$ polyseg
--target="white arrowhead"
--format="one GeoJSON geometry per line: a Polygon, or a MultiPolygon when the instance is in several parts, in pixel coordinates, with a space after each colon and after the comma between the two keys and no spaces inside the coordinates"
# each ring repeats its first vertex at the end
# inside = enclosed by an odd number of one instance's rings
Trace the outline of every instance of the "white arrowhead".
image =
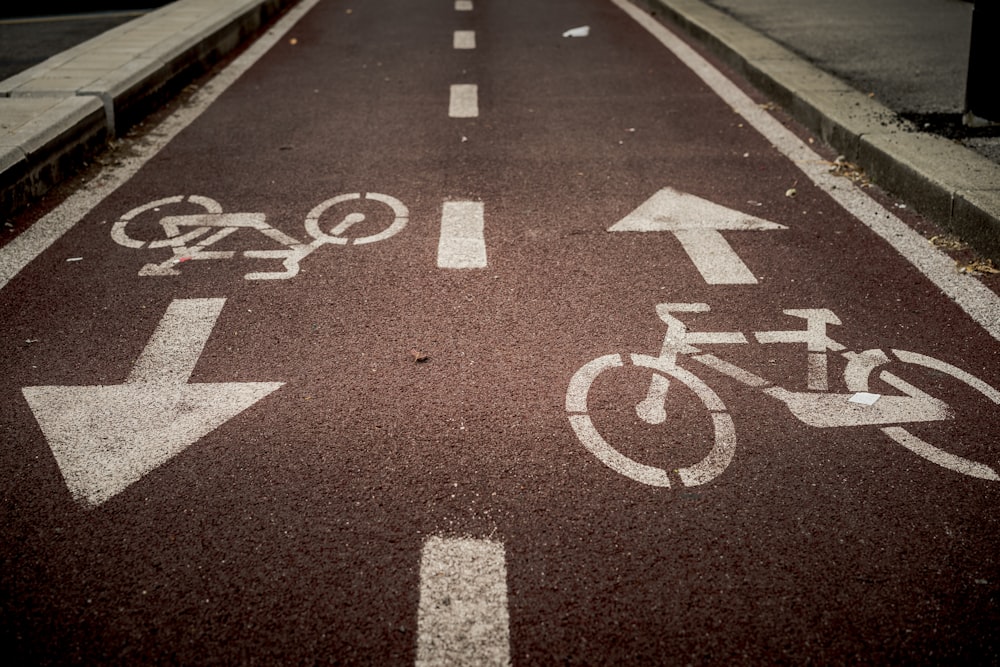
{"type": "Polygon", "coordinates": [[[787,227],[776,223],[728,208],[702,198],[667,187],[660,190],[624,218],[610,227],[608,231],[672,232],[678,240],[708,284],[755,284],[757,280],[724,238],[719,231],[728,230],[748,231],[757,230],[781,230],[787,227]]]}
{"type": "Polygon", "coordinates": [[[237,414],[280,387],[284,383],[226,383],[186,384],[224,303],[224,299],[191,299],[173,301],[124,384],[115,386],[27,387],[22,390],[51,448],[71,494],[77,500],[95,507],[112,497],[237,414]]]}
{"type": "Polygon", "coordinates": [[[611,227],[608,231],[664,231],[713,230],[775,230],[786,229],[785,226],[726,207],[696,196],[667,187],[660,190],[624,218],[611,227]]]}

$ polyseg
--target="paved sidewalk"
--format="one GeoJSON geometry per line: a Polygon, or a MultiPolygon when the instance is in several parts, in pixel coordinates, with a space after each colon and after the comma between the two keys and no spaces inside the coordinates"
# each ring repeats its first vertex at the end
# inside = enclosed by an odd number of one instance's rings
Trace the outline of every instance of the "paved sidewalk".
{"type": "Polygon", "coordinates": [[[1000,261],[1000,136],[984,136],[958,141],[948,138],[947,117],[962,113],[972,5],[960,0],[849,0],[833,3],[822,0],[645,0],[651,10],[677,24],[732,66],[848,159],[862,167],[875,183],[894,193],[946,229],[956,233],[986,256],[1000,261]]]}
{"type": "Polygon", "coordinates": [[[959,139],[964,144],[1000,164],[1000,127],[982,131],[963,128],[960,117],[964,113],[973,3],[967,0],[840,0],[834,3],[814,0],[707,0],[707,4],[722,10],[748,26],[770,37],[821,69],[838,77],[859,91],[867,93],[894,111],[913,121],[920,128],[948,136],[970,135],[959,139]]]}
{"type": "Polygon", "coordinates": [[[145,14],[150,10],[113,11],[82,14],[29,17],[0,17],[0,80],[8,78],[44,61],[54,55],[145,14]]]}
{"type": "Polygon", "coordinates": [[[0,82],[0,215],[5,215],[30,203],[54,185],[69,177],[84,161],[179,90],[185,84],[242,43],[293,0],[178,0],[60,53],[0,82]]]}

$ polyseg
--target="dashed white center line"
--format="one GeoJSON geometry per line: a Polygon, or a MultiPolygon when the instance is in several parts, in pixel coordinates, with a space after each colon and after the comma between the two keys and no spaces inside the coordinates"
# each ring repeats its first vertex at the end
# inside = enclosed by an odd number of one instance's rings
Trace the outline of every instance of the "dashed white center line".
{"type": "Polygon", "coordinates": [[[453,37],[453,49],[476,49],[476,42],[475,31],[467,30],[455,30],[453,37]]]}
{"type": "Polygon", "coordinates": [[[473,4],[472,0],[456,0],[454,7],[456,11],[473,11],[473,4]]]}
{"type": "Polygon", "coordinates": [[[500,543],[481,539],[431,537],[426,542],[421,556],[417,652],[415,664],[419,667],[446,665],[510,665],[509,622],[504,546],[500,543]]]}
{"type": "Polygon", "coordinates": [[[442,212],[441,229],[438,252],[438,267],[457,269],[484,268],[488,265],[484,235],[484,206],[482,202],[456,201],[444,203],[442,212]]]}
{"type": "Polygon", "coordinates": [[[478,99],[478,86],[474,84],[452,84],[450,91],[449,116],[453,118],[474,118],[479,116],[478,99]]]}

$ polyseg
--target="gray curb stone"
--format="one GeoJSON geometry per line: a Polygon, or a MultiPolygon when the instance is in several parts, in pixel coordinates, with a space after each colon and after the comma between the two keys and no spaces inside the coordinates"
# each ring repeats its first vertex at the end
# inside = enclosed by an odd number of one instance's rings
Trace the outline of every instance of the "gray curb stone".
{"type": "Polygon", "coordinates": [[[660,16],[666,16],[790,113],[797,120],[848,159],[863,168],[872,181],[903,199],[942,227],[960,236],[982,254],[1000,262],[1000,166],[974,151],[946,138],[921,132],[890,109],[816,67],[773,40],[699,0],[646,0],[646,5],[660,16]]]}

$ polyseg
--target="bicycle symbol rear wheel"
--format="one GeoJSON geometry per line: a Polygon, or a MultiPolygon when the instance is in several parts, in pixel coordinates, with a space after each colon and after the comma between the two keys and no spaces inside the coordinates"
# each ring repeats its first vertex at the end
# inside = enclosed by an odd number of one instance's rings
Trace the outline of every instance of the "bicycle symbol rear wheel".
{"type": "MultiPolygon", "coordinates": [[[[603,463],[613,470],[635,481],[652,486],[672,487],[667,469],[641,463],[623,454],[612,446],[598,431],[588,413],[587,400],[594,381],[603,373],[626,365],[621,355],[613,354],[596,358],[578,369],[570,381],[566,399],[566,408],[572,428],[583,445],[603,463]]],[[[688,371],[675,366],[668,367],[662,359],[646,355],[632,354],[629,359],[633,365],[649,369],[656,375],[675,379],[691,390],[710,413],[713,432],[713,446],[707,455],[695,464],[674,470],[684,486],[696,486],[713,480],[723,472],[732,460],[736,445],[735,428],[731,417],[721,399],[699,378],[688,371]]]]}
{"type": "MultiPolygon", "coordinates": [[[[882,369],[883,365],[891,363],[922,367],[952,377],[978,392],[995,404],[1000,405],[1000,392],[982,380],[955,366],[929,356],[904,350],[891,349],[894,359],[878,349],[872,349],[852,356],[845,371],[845,382],[851,391],[869,392],[871,378],[877,377],[891,386],[909,395],[924,394],[921,390],[890,372],[882,369]]],[[[987,465],[952,453],[925,441],[902,426],[895,425],[879,428],[882,432],[894,441],[921,457],[944,468],[973,477],[993,481],[1000,481],[1000,477],[994,469],[987,465]]]]}
{"type": "Polygon", "coordinates": [[[201,208],[205,214],[222,214],[222,207],[217,201],[208,197],[196,195],[185,196],[177,195],[156,200],[130,210],[114,223],[111,232],[112,239],[120,245],[131,248],[140,249],[147,247],[151,249],[180,247],[206,233],[207,229],[195,227],[182,234],[178,229],[170,230],[161,223],[162,215],[158,215],[141,224],[135,219],[149,211],[160,212],[161,207],[187,202],[201,208]],[[133,228],[144,225],[163,235],[163,237],[146,240],[130,236],[128,230],[130,223],[133,228]]]}

